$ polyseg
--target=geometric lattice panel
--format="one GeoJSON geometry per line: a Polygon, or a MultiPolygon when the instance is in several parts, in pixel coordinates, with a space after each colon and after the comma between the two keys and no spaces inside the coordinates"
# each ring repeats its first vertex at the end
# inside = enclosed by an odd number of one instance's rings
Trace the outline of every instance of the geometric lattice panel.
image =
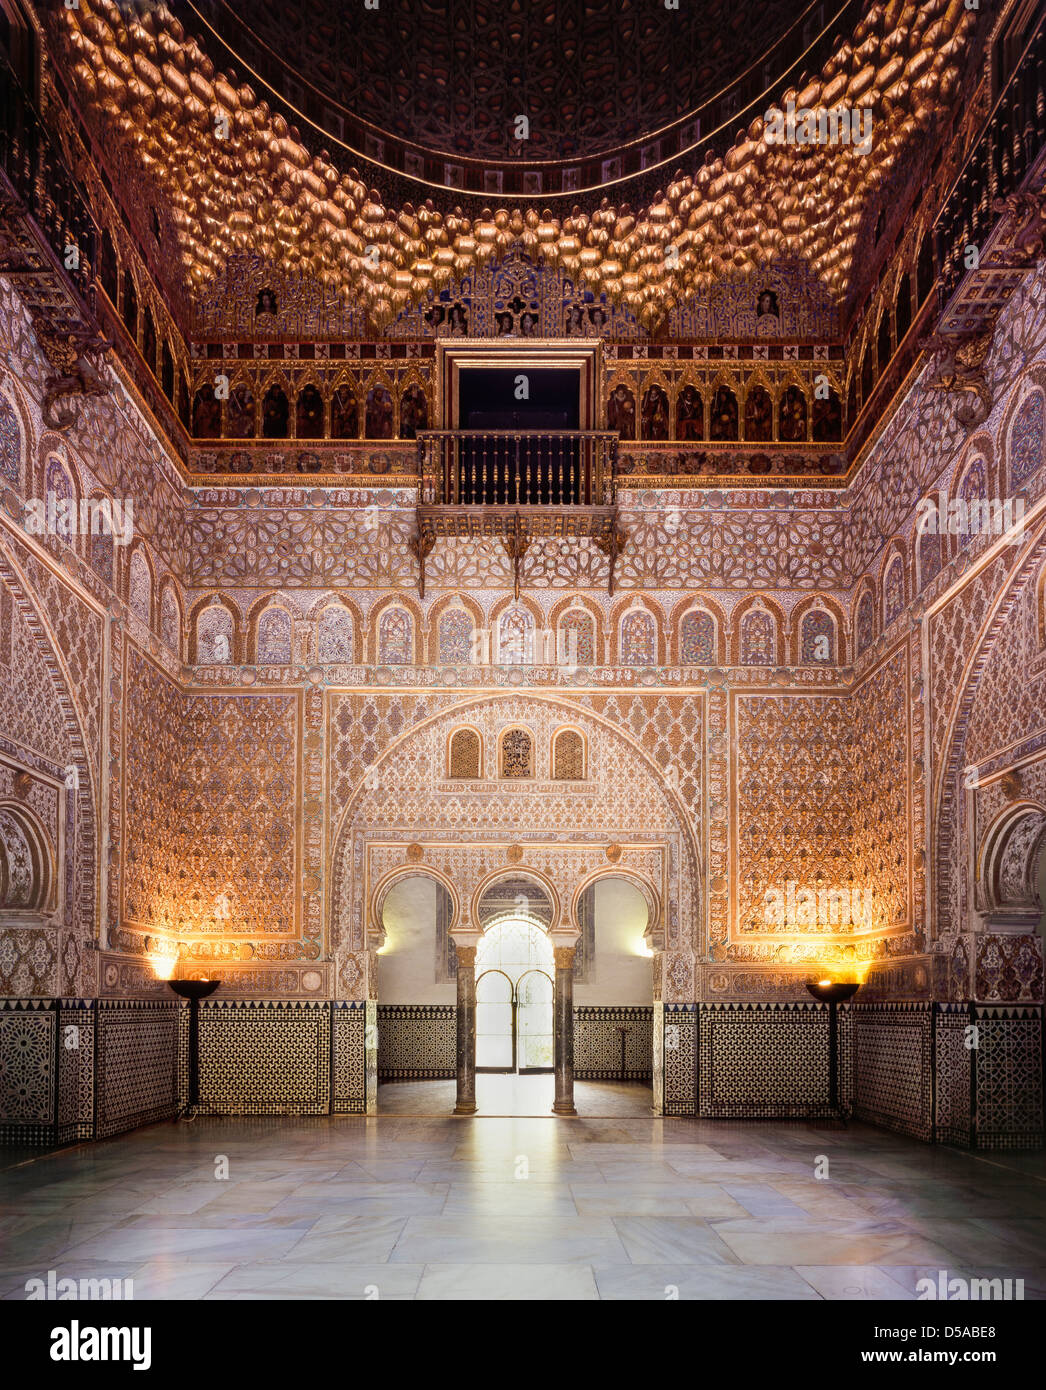
{"type": "Polygon", "coordinates": [[[0,1131],[5,1143],[38,1144],[53,1141],[55,1102],[55,1037],[56,1017],[48,1001],[18,1001],[23,1007],[16,1007],[13,1001],[3,1001],[0,1013],[0,1131]]]}
{"type": "Polygon", "coordinates": [[[456,1008],[452,1005],[379,1005],[377,1010],[378,1030],[378,1076],[381,1081],[399,1080],[452,1079],[456,1076],[456,1008]]]}
{"type": "Polygon", "coordinates": [[[200,1009],[200,1101],[205,1114],[329,1114],[330,1088],[330,1005],[319,1002],[240,1000],[218,1001],[203,1002],[200,1009]]]}
{"type": "Polygon", "coordinates": [[[177,1113],[179,1081],[178,1054],[180,1003],[172,1001],[99,1000],[96,1005],[97,1039],[95,1082],[97,1090],[97,1115],[96,1138],[104,1138],[138,1126],[173,1117],[177,1113]]]}
{"type": "Polygon", "coordinates": [[[337,1001],[331,1005],[332,1084],[331,1113],[366,1113],[366,1004],[362,1001],[337,1001]]]}
{"type": "Polygon", "coordinates": [[[977,1148],[1036,1148],[1043,1144],[1043,1077],[1042,1068],[1043,1022],[1042,1005],[1016,1006],[975,1006],[973,1013],[978,1032],[974,1097],[975,1117],[975,1140],[977,1148]]]}
{"type": "Polygon", "coordinates": [[[702,1005],[699,1009],[699,1051],[698,1074],[699,1115],[710,1117],[786,1117],[830,1115],[829,1060],[829,1011],[825,1005],[796,1003],[702,1005]]]}
{"type": "Polygon", "coordinates": [[[696,1113],[697,1099],[697,1005],[665,1005],[663,1017],[664,1039],[663,1063],[664,1067],[664,1114],[669,1115],[692,1115],[696,1113]]]}
{"type": "Polygon", "coordinates": [[[652,1036],[653,1006],[577,1006],[574,1011],[574,1075],[576,1080],[613,1080],[650,1081],[652,1074],[652,1036]]]}
{"type": "Polygon", "coordinates": [[[932,1069],[932,1005],[924,1002],[854,1005],[854,1113],[858,1118],[928,1142],[933,1135],[932,1069]]]}
{"type": "Polygon", "coordinates": [[[92,1138],[94,1133],[95,1014],[92,1000],[62,999],[58,1004],[58,1098],[56,1143],[65,1144],[92,1138]]]}
{"type": "Polygon", "coordinates": [[[970,1008],[965,1004],[936,1004],[934,1017],[935,1084],[935,1137],[938,1142],[964,1147],[971,1146],[971,1061],[974,1055],[967,1045],[968,1030],[971,1024],[970,1008]]]}

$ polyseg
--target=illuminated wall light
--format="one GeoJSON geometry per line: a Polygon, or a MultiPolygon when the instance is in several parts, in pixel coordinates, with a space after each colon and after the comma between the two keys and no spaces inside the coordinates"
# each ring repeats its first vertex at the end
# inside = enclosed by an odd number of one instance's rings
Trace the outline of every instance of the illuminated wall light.
{"type": "Polygon", "coordinates": [[[176,949],[159,949],[151,953],[148,959],[155,976],[159,980],[169,980],[173,977],[179,958],[176,949]]]}

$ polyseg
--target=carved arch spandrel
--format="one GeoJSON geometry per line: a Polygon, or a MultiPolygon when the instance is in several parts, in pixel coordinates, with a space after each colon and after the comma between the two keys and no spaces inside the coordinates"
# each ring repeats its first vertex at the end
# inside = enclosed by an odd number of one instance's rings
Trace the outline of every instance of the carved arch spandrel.
{"type": "MultiPolygon", "coordinates": [[[[386,788],[379,790],[382,769],[403,755],[412,740],[419,741],[418,757],[425,757],[425,741],[435,736],[436,759],[428,775],[433,784],[442,779],[446,730],[465,722],[474,725],[488,721],[493,728],[525,718],[532,724],[567,722],[594,735],[628,765],[632,800],[645,786],[660,808],[659,827],[651,826],[651,840],[674,842],[669,892],[674,904],[678,948],[701,949],[706,929],[699,832],[678,792],[665,778],[663,770],[628,730],[583,705],[529,692],[525,696],[471,697],[447,705],[396,736],[360,776],[331,829],[327,901],[328,936],[333,948],[348,951],[364,949],[355,938],[365,914],[358,908],[368,841],[396,839],[405,854],[410,840],[461,839],[461,830],[449,824],[427,826],[423,836],[416,814],[423,806],[426,789],[411,791],[410,819],[400,816],[386,788]],[[374,817],[383,810],[387,817],[383,823],[374,817]]],[[[503,803],[506,814],[495,828],[484,820],[467,837],[479,848],[507,837],[517,838],[521,846],[539,836],[546,845],[577,846],[585,842],[590,860],[598,859],[615,832],[591,816],[591,824],[579,824],[575,800],[564,806],[562,824],[533,825],[531,784],[521,783],[482,792],[454,791],[455,803],[467,806],[466,797],[474,796],[477,818],[491,796],[503,803]]],[[[590,777],[598,777],[599,749],[593,746],[590,777]]],[[[598,787],[583,792],[598,805],[598,787]]]]}

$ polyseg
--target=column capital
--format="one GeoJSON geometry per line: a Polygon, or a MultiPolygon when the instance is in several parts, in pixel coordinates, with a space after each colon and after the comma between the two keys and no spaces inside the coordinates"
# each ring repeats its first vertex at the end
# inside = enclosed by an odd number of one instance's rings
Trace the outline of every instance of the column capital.
{"type": "Polygon", "coordinates": [[[458,965],[474,969],[477,949],[475,945],[466,945],[456,944],[456,956],[458,965]]]}
{"type": "Polygon", "coordinates": [[[572,943],[571,945],[554,945],[554,958],[556,969],[570,969],[573,967],[575,958],[575,947],[572,943]]]}

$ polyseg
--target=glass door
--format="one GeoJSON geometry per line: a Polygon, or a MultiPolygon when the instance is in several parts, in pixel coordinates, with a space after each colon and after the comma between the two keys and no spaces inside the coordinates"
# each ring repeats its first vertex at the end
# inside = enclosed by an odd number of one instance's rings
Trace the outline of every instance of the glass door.
{"type": "Polygon", "coordinates": [[[476,987],[476,1071],[515,1071],[516,1064],[514,992],[512,982],[506,974],[493,968],[478,977],[476,987]]]}
{"type": "Polygon", "coordinates": [[[523,975],[517,983],[517,1015],[518,1071],[548,1071],[553,1069],[553,979],[543,971],[533,970],[523,975]]]}

